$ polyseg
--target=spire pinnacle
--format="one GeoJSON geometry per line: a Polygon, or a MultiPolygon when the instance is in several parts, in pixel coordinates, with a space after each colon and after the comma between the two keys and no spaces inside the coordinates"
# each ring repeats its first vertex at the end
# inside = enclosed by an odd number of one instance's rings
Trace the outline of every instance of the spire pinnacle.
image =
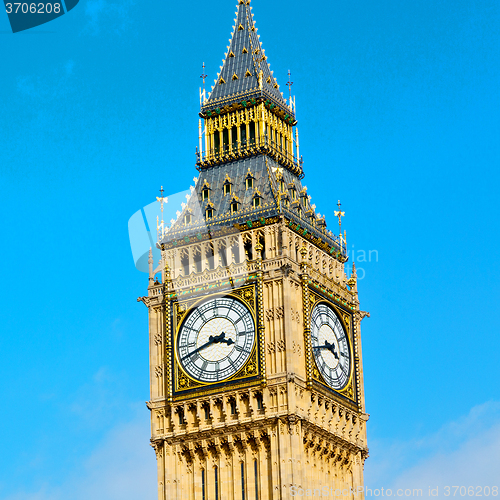
{"type": "Polygon", "coordinates": [[[205,79],[206,79],[208,75],[205,74],[205,64],[203,61],[202,70],[202,75],[200,75],[200,78],[202,78],[203,86],[203,93],[205,93],[205,79]]]}
{"type": "Polygon", "coordinates": [[[157,217],[157,232],[158,240],[160,240],[164,237],[165,233],[165,226],[163,218],[164,204],[168,202],[168,198],[163,196],[164,194],[164,190],[162,185],[160,191],[161,197],[156,197],[156,200],[160,203],[161,207],[161,221],[160,223],[158,215],[157,217]],[[161,228],[161,233],[160,231],[161,228]]]}
{"type": "Polygon", "coordinates": [[[346,216],[344,211],[341,211],[341,204],[340,200],[339,200],[337,205],[339,209],[339,210],[334,212],[335,217],[338,217],[339,225],[339,233],[341,236],[342,232],[341,227],[342,221],[342,217],[346,216]]]}
{"type": "Polygon", "coordinates": [[[291,81],[291,72],[292,71],[288,70],[288,81],[286,84],[289,88],[289,101],[290,107],[292,103],[291,88],[294,82],[291,81]]]}
{"type": "Polygon", "coordinates": [[[340,200],[339,200],[337,205],[339,209],[339,210],[334,212],[334,216],[338,217],[339,225],[339,240],[342,248],[344,242],[346,241],[345,236],[345,232],[343,237],[342,232],[342,227],[341,229],[342,221],[342,217],[346,216],[345,215],[345,211],[341,211],[341,204],[340,200]]]}
{"type": "Polygon", "coordinates": [[[249,0],[239,0],[237,9],[236,18],[228,48],[219,73],[207,100],[202,103],[202,112],[219,108],[220,109],[227,105],[261,97],[284,109],[290,115],[290,108],[279,89],[279,86],[271,71],[256,28],[249,0]]]}

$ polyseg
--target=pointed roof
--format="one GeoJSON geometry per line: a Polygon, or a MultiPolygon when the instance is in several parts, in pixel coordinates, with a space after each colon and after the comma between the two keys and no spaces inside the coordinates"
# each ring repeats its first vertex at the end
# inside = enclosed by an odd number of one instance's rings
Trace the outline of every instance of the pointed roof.
{"type": "Polygon", "coordinates": [[[216,166],[202,172],[193,187],[187,201],[177,213],[177,219],[172,221],[161,243],[168,249],[199,241],[208,241],[220,231],[235,232],[266,225],[266,220],[278,221],[277,217],[283,217],[288,221],[291,229],[332,254],[340,252],[345,254],[345,249],[340,245],[338,237],[326,229],[326,223],[323,217],[316,213],[315,205],[311,205],[307,190],[302,184],[298,176],[289,171],[274,160],[264,155],[259,155],[216,166]],[[246,184],[245,179],[250,171],[253,181],[251,188],[246,184]],[[239,209],[233,213],[230,205],[236,200],[239,209]],[[204,198],[203,191],[208,186],[210,190],[209,198],[204,198]],[[231,184],[230,192],[226,193],[222,187],[227,183],[231,184]],[[187,214],[191,215],[190,222],[186,225],[185,218],[187,214]],[[257,206],[253,202],[255,196],[261,199],[257,206]],[[209,218],[207,212],[209,208],[213,211],[209,218]]]}
{"type": "Polygon", "coordinates": [[[259,96],[265,97],[282,107],[289,113],[291,112],[281,92],[272,72],[258,35],[250,5],[250,0],[239,0],[238,8],[229,47],[219,73],[209,96],[202,106],[202,111],[241,101],[247,98],[259,96]]]}

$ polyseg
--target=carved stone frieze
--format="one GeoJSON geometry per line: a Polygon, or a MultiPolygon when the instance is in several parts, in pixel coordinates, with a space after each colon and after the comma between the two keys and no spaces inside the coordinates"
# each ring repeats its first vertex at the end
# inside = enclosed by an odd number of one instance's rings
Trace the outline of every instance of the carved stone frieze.
{"type": "Polygon", "coordinates": [[[293,341],[292,346],[293,353],[300,357],[302,352],[301,345],[295,341],[293,341]]]}

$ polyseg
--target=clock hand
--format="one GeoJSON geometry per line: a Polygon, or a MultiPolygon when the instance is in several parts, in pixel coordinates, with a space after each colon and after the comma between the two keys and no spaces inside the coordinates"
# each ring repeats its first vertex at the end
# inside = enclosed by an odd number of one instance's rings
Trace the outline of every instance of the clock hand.
{"type": "Polygon", "coordinates": [[[220,333],[215,339],[214,343],[227,343],[225,344],[230,345],[234,344],[234,342],[231,338],[225,339],[225,332],[220,333]]]}
{"type": "Polygon", "coordinates": [[[225,343],[228,345],[232,345],[234,342],[231,338],[227,339],[223,338],[225,337],[225,333],[223,331],[222,333],[216,336],[210,336],[208,342],[187,354],[183,359],[185,359],[213,344],[221,343],[225,343]]]}
{"type": "Polygon", "coordinates": [[[181,359],[185,359],[200,351],[214,343],[217,343],[220,339],[219,340],[220,335],[218,336],[211,336],[209,337],[209,341],[203,345],[192,351],[181,359]]]}
{"type": "Polygon", "coordinates": [[[327,347],[333,354],[338,361],[339,359],[339,357],[337,353],[333,344],[330,344],[326,339],[325,342],[325,347],[327,347]]]}
{"type": "Polygon", "coordinates": [[[326,342],[325,345],[319,346],[314,346],[311,348],[316,349],[321,349],[325,348],[332,352],[336,358],[337,359],[339,359],[337,354],[334,348],[334,346],[325,341],[326,342]]]}
{"type": "Polygon", "coordinates": [[[330,350],[337,360],[339,360],[339,357],[335,349],[334,344],[330,344],[326,339],[325,341],[325,345],[321,346],[316,346],[312,348],[325,348],[329,350],[330,350]]]}

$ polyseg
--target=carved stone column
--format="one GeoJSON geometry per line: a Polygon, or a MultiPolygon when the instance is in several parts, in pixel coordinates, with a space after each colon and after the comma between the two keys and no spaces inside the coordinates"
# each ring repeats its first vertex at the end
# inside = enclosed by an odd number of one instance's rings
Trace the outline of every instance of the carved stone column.
{"type": "Polygon", "coordinates": [[[258,317],[260,318],[258,326],[258,337],[259,341],[262,375],[262,385],[266,385],[267,381],[266,358],[265,327],[264,321],[264,297],[263,282],[262,259],[262,246],[259,242],[255,247],[257,262],[257,297],[258,317]]]}
{"type": "Polygon", "coordinates": [[[307,383],[308,388],[312,388],[312,350],[310,334],[310,306],[307,265],[306,257],[307,255],[307,250],[305,246],[300,249],[301,263],[300,261],[301,271],[302,288],[303,298],[304,338],[306,362],[307,383]]]}

